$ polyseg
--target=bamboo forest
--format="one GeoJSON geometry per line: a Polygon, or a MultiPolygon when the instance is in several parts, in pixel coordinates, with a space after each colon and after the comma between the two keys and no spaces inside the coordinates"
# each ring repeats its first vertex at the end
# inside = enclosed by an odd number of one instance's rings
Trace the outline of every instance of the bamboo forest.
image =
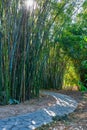
{"type": "Polygon", "coordinates": [[[3,105],[8,104],[14,100],[17,103],[23,102],[30,99],[39,97],[40,90],[51,90],[49,89],[56,90],[72,90],[76,87],[80,91],[87,91],[87,0],[0,0],[0,104],[3,105]]]}

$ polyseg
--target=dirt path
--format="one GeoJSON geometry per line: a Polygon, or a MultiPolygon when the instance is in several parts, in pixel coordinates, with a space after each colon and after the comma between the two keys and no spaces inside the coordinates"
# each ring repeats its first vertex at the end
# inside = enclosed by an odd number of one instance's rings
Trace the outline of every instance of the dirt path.
{"type": "Polygon", "coordinates": [[[87,95],[86,91],[85,93],[73,91],[74,92],[70,91],[58,91],[58,93],[60,93],[68,95],[72,97],[79,103],[78,107],[75,111],[74,113],[70,114],[70,115],[65,117],[61,119],[55,119],[53,123],[49,124],[50,125],[42,126],[43,127],[36,129],[39,130],[87,130],[87,95]]]}
{"type": "MultiPolygon", "coordinates": [[[[43,126],[40,128],[37,129],[40,130],[87,130],[87,93],[78,92],[74,91],[73,92],[71,91],[58,91],[58,93],[60,93],[68,95],[72,97],[79,103],[78,107],[75,111],[75,112],[64,118],[60,119],[55,119],[53,123],[49,124],[50,125],[43,126]]],[[[50,106],[55,103],[55,101],[53,97],[44,95],[40,95],[40,99],[34,99],[18,105],[14,105],[0,106],[0,119],[13,116],[22,114],[31,112],[43,107],[50,106]]]]}

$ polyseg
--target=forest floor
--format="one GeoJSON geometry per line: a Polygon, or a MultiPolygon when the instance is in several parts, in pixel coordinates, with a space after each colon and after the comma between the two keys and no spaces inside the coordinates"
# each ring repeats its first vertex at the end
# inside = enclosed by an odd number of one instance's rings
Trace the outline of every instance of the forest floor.
{"type": "MultiPolygon", "coordinates": [[[[51,124],[45,125],[37,129],[38,130],[87,130],[87,92],[83,92],[71,91],[64,91],[62,90],[57,92],[59,93],[65,94],[72,97],[73,98],[78,102],[78,106],[76,110],[72,113],[65,117],[60,119],[55,119],[51,124]]],[[[56,92],[58,91],[54,91],[56,92]]]]}
{"type": "MultiPolygon", "coordinates": [[[[68,91],[64,91],[63,90],[59,91],[54,91],[62,94],[68,95],[75,99],[78,103],[78,107],[77,108],[74,112],[67,116],[60,119],[55,119],[51,124],[45,125],[37,129],[38,130],[87,130],[87,92],[68,91]]],[[[40,98],[38,99],[33,99],[17,105],[12,105],[0,106],[0,119],[2,119],[8,117],[14,116],[26,113],[30,113],[37,110],[41,108],[47,107],[52,105],[56,102],[53,97],[44,95],[40,95],[40,98]]]]}

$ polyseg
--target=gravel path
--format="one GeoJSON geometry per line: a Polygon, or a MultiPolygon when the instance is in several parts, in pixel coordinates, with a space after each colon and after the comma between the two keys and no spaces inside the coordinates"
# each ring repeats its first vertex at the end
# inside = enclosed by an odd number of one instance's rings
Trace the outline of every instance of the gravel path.
{"type": "Polygon", "coordinates": [[[26,130],[32,130],[36,128],[42,126],[40,125],[46,124],[52,122],[53,117],[59,116],[60,117],[68,114],[71,113],[77,108],[78,104],[74,99],[70,97],[65,95],[52,92],[43,92],[41,93],[53,96],[56,101],[56,105],[55,103],[53,106],[37,110],[38,111],[33,112],[28,114],[28,113],[26,114],[14,117],[12,117],[0,120],[0,130],[23,130],[21,129],[26,130]]]}

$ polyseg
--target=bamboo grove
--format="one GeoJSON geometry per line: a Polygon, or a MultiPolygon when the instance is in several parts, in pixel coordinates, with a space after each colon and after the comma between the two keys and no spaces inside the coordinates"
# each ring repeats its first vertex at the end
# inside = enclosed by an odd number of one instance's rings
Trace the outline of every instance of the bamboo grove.
{"type": "Polygon", "coordinates": [[[72,13],[74,9],[72,2],[67,0],[59,2],[55,0],[36,0],[35,6],[29,7],[27,8],[25,4],[25,0],[0,0],[0,103],[7,104],[10,98],[11,99],[15,99],[21,102],[29,99],[35,96],[39,96],[39,92],[40,88],[54,88],[59,89],[62,87],[63,83],[64,74],[66,66],[67,61],[69,58],[67,53],[65,56],[64,46],[63,44],[59,44],[59,42],[63,42],[59,39],[62,37],[62,33],[64,29],[67,25],[67,23],[70,24],[71,20],[71,16],[67,14],[72,14],[72,13]]]}

